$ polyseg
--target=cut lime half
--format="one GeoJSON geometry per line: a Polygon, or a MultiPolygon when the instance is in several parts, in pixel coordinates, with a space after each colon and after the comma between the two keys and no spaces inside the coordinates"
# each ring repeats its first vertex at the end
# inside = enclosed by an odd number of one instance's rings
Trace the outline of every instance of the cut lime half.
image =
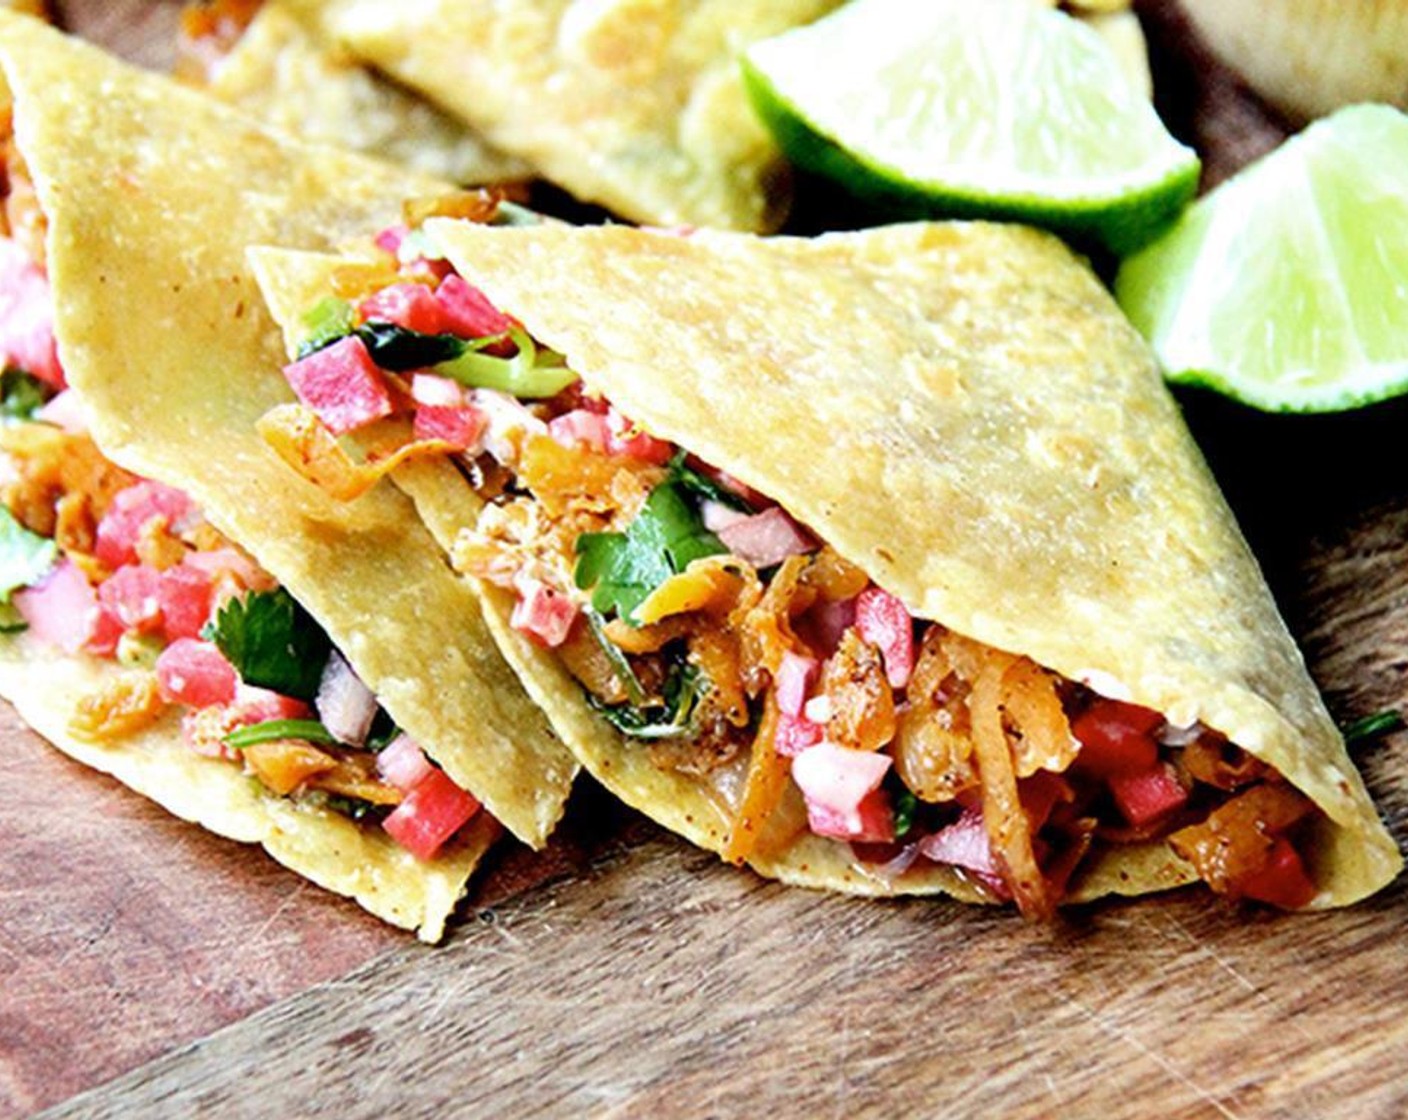
{"type": "Polygon", "coordinates": [[[1145,243],[1178,213],[1195,192],[1199,166],[1195,154],[1169,136],[1147,99],[1131,85],[1113,51],[1097,33],[1068,16],[1025,0],[855,0],[819,22],[753,45],[743,59],[744,75],[756,107],[795,164],[839,182],[846,190],[899,216],[999,218],[1030,222],[1125,253],[1145,243]]]}
{"type": "Polygon", "coordinates": [[[1318,122],[1202,199],[1163,237],[1124,263],[1116,279],[1116,297],[1152,344],[1170,380],[1203,385],[1267,411],[1335,412],[1408,392],[1408,116],[1388,106],[1366,105],[1346,108],[1318,122]]]}

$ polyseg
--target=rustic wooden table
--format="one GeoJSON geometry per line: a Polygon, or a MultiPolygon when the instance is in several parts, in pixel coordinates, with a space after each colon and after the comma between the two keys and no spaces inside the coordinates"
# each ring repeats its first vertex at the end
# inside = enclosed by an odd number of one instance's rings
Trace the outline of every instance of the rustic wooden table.
{"type": "MultiPolygon", "coordinates": [[[[513,851],[498,856],[445,948],[427,950],[246,850],[186,826],[48,748],[0,711],[0,772],[10,793],[0,806],[0,1116],[52,1108],[51,1116],[392,1114],[1009,1116],[1396,1117],[1408,1115],[1408,890],[1402,882],[1351,911],[1305,916],[1243,913],[1196,892],[1089,908],[1048,929],[1029,927],[1012,915],[937,902],[871,903],[782,889],[687,849],[587,788],[574,799],[573,825],[544,858],[513,851]]],[[[1205,397],[1184,401],[1337,717],[1346,720],[1408,701],[1408,461],[1400,452],[1408,406],[1388,405],[1346,418],[1262,418],[1205,397]]],[[[1284,129],[1193,44],[1171,0],[1142,4],[1169,121],[1207,153],[1208,179],[1216,181],[1284,136],[1284,129]]],[[[66,5],[70,27],[151,64],[164,62],[176,5],[123,0],[66,5]]],[[[1397,838],[1408,836],[1408,734],[1367,746],[1359,760],[1397,838]]]]}

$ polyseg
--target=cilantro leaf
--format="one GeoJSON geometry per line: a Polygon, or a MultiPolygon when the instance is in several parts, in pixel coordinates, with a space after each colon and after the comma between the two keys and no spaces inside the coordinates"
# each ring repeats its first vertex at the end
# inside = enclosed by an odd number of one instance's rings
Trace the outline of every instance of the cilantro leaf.
{"type": "Polygon", "coordinates": [[[704,687],[703,676],[696,667],[679,658],[673,665],[663,687],[663,696],[658,702],[639,705],[628,703],[613,705],[603,704],[588,691],[586,695],[590,705],[619,730],[631,737],[654,739],[679,737],[691,734],[693,730],[693,716],[704,687]]]}
{"type": "Polygon", "coordinates": [[[246,684],[269,689],[298,699],[312,700],[316,695],[332,643],[320,626],[282,587],[274,591],[250,593],[241,599],[232,599],[202,631],[202,636],[215,643],[246,684]]]}
{"type": "Polygon", "coordinates": [[[16,368],[9,368],[0,375],[0,417],[7,421],[31,421],[50,395],[45,385],[31,374],[16,368]]]}
{"type": "Polygon", "coordinates": [[[577,561],[574,573],[575,584],[582,589],[593,589],[592,605],[602,616],[614,612],[631,624],[635,610],[659,585],[683,570],[694,560],[727,551],[718,538],[704,528],[698,513],[682,485],[667,481],[654,488],[642,509],[623,533],[586,533],[576,540],[577,561]]]}
{"type": "MultiPolygon", "coordinates": [[[[10,607],[12,592],[36,583],[54,565],[58,550],[54,542],[25,528],[6,507],[0,506],[0,606],[10,607]]],[[[23,628],[22,620],[18,619],[17,612],[7,611],[0,621],[4,630],[11,631],[23,628]]]]}
{"type": "Polygon", "coordinates": [[[427,334],[382,321],[371,321],[358,328],[355,333],[361,338],[376,366],[394,373],[430,367],[459,357],[476,344],[450,334],[427,334]]]}
{"type": "Polygon", "coordinates": [[[701,499],[715,501],[741,512],[753,513],[752,507],[740,496],[701,472],[686,464],[687,452],[681,449],[668,464],[669,480],[681,486],[701,499]]]}

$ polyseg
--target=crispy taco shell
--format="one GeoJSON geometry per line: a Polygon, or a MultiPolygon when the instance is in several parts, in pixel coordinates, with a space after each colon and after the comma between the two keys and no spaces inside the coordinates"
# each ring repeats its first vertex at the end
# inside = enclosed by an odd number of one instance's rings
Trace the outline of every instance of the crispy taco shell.
{"type": "Polygon", "coordinates": [[[791,193],[781,155],[749,105],[736,64],[737,53],[753,41],[811,21],[837,6],[838,0],[619,0],[590,4],[556,0],[518,0],[509,4],[481,0],[390,5],[372,0],[286,0],[286,5],[320,28],[323,35],[463,119],[502,151],[518,156],[576,196],[636,221],[663,225],[688,224],[752,230],[776,229],[786,212],[791,193]]]}
{"type": "MultiPolygon", "coordinates": [[[[494,230],[434,221],[427,226],[459,271],[632,419],[776,500],[914,613],[997,649],[1022,654],[1076,682],[1163,713],[1174,725],[1202,722],[1276,769],[1325,812],[1311,857],[1320,906],[1353,902],[1388,882],[1402,866],[1239,530],[1142,343],[1088,268],[1053,238],[1021,228],[980,224],[914,224],[805,240],[704,233],[684,238],[622,228],[494,230]]],[[[699,779],[660,769],[596,714],[558,660],[509,627],[510,594],[486,588],[489,618],[504,651],[582,764],[618,795],[705,847],[720,850],[732,818],[729,798],[699,779]]],[[[759,844],[758,869],[791,881],[858,891],[973,890],[942,869],[893,881],[873,876],[842,843],[796,834],[796,813],[778,813],[794,830],[759,844]]],[[[1192,869],[1162,843],[1110,848],[1073,886],[1072,898],[1149,891],[1192,878],[1192,869]]],[[[420,473],[409,488],[440,539],[476,513],[447,483],[420,473]]]]}
{"type": "MultiPolygon", "coordinates": [[[[272,239],[323,246],[396,220],[404,197],[442,191],[445,186],[371,161],[278,138],[202,95],[131,68],[29,20],[0,16],[0,67],[13,108],[16,141],[47,218],[47,266],[56,301],[56,330],[66,373],[91,412],[92,432],[105,454],[128,469],[189,492],[215,526],[246,548],[315,616],[394,720],[514,834],[540,846],[561,813],[576,768],[496,651],[477,604],[400,492],[382,485],[351,506],[332,502],[312,486],[294,481],[252,427],[257,416],[289,395],[280,373],[280,342],[243,260],[247,242],[272,239]]],[[[315,879],[364,896],[357,845],[339,842],[340,822],[309,816],[289,831],[285,806],[219,792],[228,778],[213,776],[187,795],[187,773],[224,765],[186,757],[172,728],[146,736],[140,761],[81,752],[64,732],[75,698],[65,689],[29,688],[29,644],[9,638],[2,689],[60,747],[115,773],[179,812],[241,839],[262,838],[276,857],[315,879]],[[218,799],[205,814],[202,788],[218,799]]],[[[457,893],[433,888],[434,876],[406,887],[436,904],[410,923],[437,932],[457,893]]],[[[75,681],[102,678],[112,667],[85,663],[65,666],[75,681]]],[[[382,916],[406,909],[393,899],[382,916]]]]}
{"type": "Polygon", "coordinates": [[[230,54],[218,64],[209,82],[209,92],[244,112],[294,136],[358,150],[463,184],[478,185],[531,178],[531,168],[520,160],[496,152],[461,122],[367,69],[337,44],[314,35],[297,16],[275,1],[264,4],[230,54]]]}

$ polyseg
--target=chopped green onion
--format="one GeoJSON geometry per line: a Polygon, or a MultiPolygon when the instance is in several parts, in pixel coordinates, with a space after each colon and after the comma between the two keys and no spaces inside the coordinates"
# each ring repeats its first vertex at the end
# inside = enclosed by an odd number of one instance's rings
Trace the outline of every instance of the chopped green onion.
{"type": "Polygon", "coordinates": [[[350,302],[333,296],[327,296],[302,315],[302,323],[308,329],[298,348],[298,357],[302,358],[326,347],[351,333],[354,326],[354,311],[350,302]]]}
{"type": "Polygon", "coordinates": [[[244,749],[261,743],[292,739],[330,745],[334,745],[338,742],[318,720],[307,720],[285,719],[267,721],[236,729],[224,737],[224,743],[233,749],[244,749]]]}
{"type": "Polygon", "coordinates": [[[0,634],[13,634],[22,632],[28,629],[28,624],[15,606],[10,602],[0,602],[0,634]]]}
{"type": "Polygon", "coordinates": [[[577,375],[565,365],[561,356],[546,350],[540,352],[529,336],[521,330],[514,328],[508,333],[518,350],[512,357],[502,358],[481,353],[467,347],[461,355],[434,365],[433,371],[470,387],[502,391],[524,399],[543,399],[553,397],[577,380],[577,375]]]}

